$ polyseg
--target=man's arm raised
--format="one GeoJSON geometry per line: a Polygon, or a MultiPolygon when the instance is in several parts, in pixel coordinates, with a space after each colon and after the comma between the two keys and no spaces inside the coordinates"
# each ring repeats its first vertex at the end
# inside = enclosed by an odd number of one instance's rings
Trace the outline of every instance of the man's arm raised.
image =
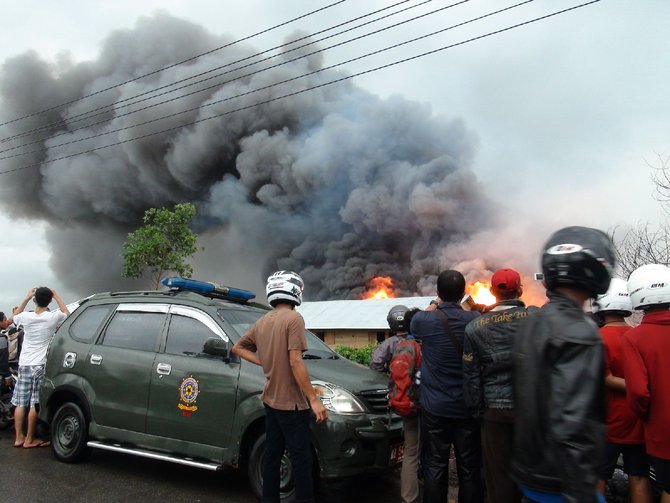
{"type": "Polygon", "coordinates": [[[62,300],[58,294],[53,290],[51,290],[53,295],[53,300],[55,300],[61,312],[63,312],[66,316],[70,314],[70,312],[66,305],[62,300]]]}
{"type": "Polygon", "coordinates": [[[31,288],[28,292],[26,296],[23,300],[18,306],[14,308],[12,314],[10,318],[13,321],[14,316],[23,312],[29,302],[34,296],[36,288],[31,288]]]}

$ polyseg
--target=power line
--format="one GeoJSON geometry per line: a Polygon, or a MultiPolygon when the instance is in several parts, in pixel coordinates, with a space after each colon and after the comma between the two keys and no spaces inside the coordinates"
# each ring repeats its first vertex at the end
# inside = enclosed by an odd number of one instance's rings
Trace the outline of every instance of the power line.
{"type": "MultiPolygon", "coordinates": [[[[356,73],[326,82],[249,105],[225,112],[206,117],[184,124],[149,133],[87,150],[8,170],[0,171],[0,175],[40,166],[48,163],[66,159],[139,140],[176,130],[242,111],[324,87],[348,80],[363,75],[411,61],[449,49],[505,32],[546,19],[596,3],[602,0],[591,0],[591,1],[557,11],[481,35],[412,56],[356,73]]],[[[490,13],[480,17],[487,17],[494,13],[490,13]]],[[[368,55],[349,60],[354,61],[368,55]]],[[[524,4],[534,0],[527,0],[524,4]]],[[[509,10],[512,6],[502,10],[509,10]]],[[[380,50],[372,54],[384,51],[380,50]]]]}
{"type": "MultiPolygon", "coordinates": [[[[447,31],[520,6],[536,0],[525,0],[519,3],[455,25],[450,26],[422,36],[403,42],[317,70],[259,88],[205,104],[142,122],[107,131],[70,141],[52,145],[48,148],[57,148],[123,131],[129,129],[142,126],[197,110],[251,94],[335,68],[357,60],[377,54],[447,31]]],[[[330,49],[407,23],[449,8],[465,3],[470,0],[462,0],[460,1],[437,9],[355,38],[273,65],[203,89],[144,107],[115,117],[119,118],[180,99],[184,97],[227,84],[236,80],[242,79],[310,56],[330,49]]],[[[38,149],[0,157],[3,160],[43,152],[46,148],[42,147],[38,149]]],[[[40,142],[40,139],[29,143],[0,151],[0,153],[10,151],[20,147],[40,142]]],[[[85,127],[89,127],[107,122],[107,120],[102,120],[85,127]]],[[[84,128],[78,128],[68,132],[73,132],[84,128]]]]}
{"type": "Polygon", "coordinates": [[[261,31],[234,41],[224,45],[161,68],[125,81],[72,100],[17,118],[11,120],[0,124],[0,126],[6,125],[54,110],[100,94],[116,88],[136,81],[163,71],[195,60],[201,57],[215,52],[266,33],[299,20],[330,8],[345,2],[347,0],[339,0],[333,3],[309,12],[261,31]]]}
{"type": "MultiPolygon", "coordinates": [[[[64,120],[58,121],[1,139],[0,144],[42,131],[54,129],[61,126],[70,125],[108,113],[115,109],[124,108],[180,90],[263,62],[278,57],[274,55],[222,73],[205,78],[161,93],[156,92],[233,65],[288,46],[381,12],[398,6],[411,0],[404,0],[377,10],[294,40],[214,68],[124,99],[98,107],[94,109],[71,116],[64,120]],[[119,106],[120,104],[143,96],[147,96],[136,101],[119,106]]],[[[423,5],[434,0],[425,0],[420,3],[408,7],[328,36],[291,49],[283,54],[292,52],[367,25],[423,5]]],[[[226,81],[179,96],[185,97],[217,87],[232,81],[226,81]]],[[[47,138],[42,138],[24,144],[1,150],[0,153],[8,151],[39,142],[47,138]]],[[[85,127],[89,127],[102,123],[96,122],[81,127],[51,136],[51,138],[76,131],[85,127]]],[[[121,115],[117,115],[116,118],[120,117],[171,101],[167,100],[150,106],[141,108],[121,115]]],[[[301,57],[307,57],[313,53],[301,57]]],[[[236,80],[244,77],[237,77],[236,80]]]]}
{"type": "MultiPolygon", "coordinates": [[[[111,130],[63,143],[50,146],[50,148],[57,148],[123,131],[129,129],[139,127],[190,112],[245,96],[312,75],[332,69],[355,61],[399,47],[482,19],[532,2],[535,0],[526,0],[519,3],[433,32],[369,53],[320,69],[243,93],[195,107],[124,127],[111,130]]],[[[4,157],[0,157],[1,160],[42,152],[46,149],[38,149],[4,157]]],[[[249,108],[245,107],[206,118],[206,120],[249,108]]],[[[202,121],[201,120],[181,125],[176,128],[192,125],[202,121]]],[[[175,128],[171,128],[154,133],[159,134],[175,128]]],[[[263,102],[251,106],[263,104],[268,102],[263,102]]],[[[147,137],[145,135],[139,138],[147,137]]]]}
{"type": "MultiPolygon", "coordinates": [[[[236,81],[282,66],[287,65],[294,62],[329,50],[382,32],[442,11],[470,1],[471,0],[461,0],[454,3],[397,23],[324,48],[318,49],[309,53],[235,77],[235,78],[224,81],[181,95],[155,103],[122,114],[118,114],[113,118],[117,119],[166,104],[192,95],[211,90],[236,81]]],[[[387,17],[397,13],[393,13],[344,31],[295,48],[287,52],[291,52],[314,44],[348,31],[387,17]]],[[[48,137],[50,139],[66,134],[70,134],[83,129],[102,124],[107,123],[107,119],[101,120],[48,137]]],[[[199,82],[237,71],[267,60],[274,58],[273,56],[256,62],[242,66],[203,80],[199,82]]],[[[1,150],[0,153],[8,152],[23,147],[41,142],[48,138],[41,138],[19,145],[1,150]]],[[[195,84],[193,83],[181,87],[140,100],[130,105],[158,97],[195,84]]],[[[101,135],[110,134],[119,130],[110,131],[94,136],[50,146],[53,148],[92,138],[101,135]]],[[[0,160],[31,154],[44,149],[39,149],[1,157],[0,160]]],[[[174,113],[168,116],[160,117],[151,121],[152,122],[195,110],[193,108],[174,113]]],[[[414,7],[422,5],[433,0],[425,0],[425,1],[412,7],[404,9],[397,12],[402,12],[414,7]]],[[[127,126],[121,129],[127,129],[148,123],[143,121],[143,123],[127,126]]],[[[210,106],[221,102],[223,100],[219,100],[203,106],[210,106]]],[[[529,3],[535,0],[527,0],[522,3],[529,3]]],[[[244,94],[231,97],[233,98],[243,96],[244,94]]],[[[417,40],[406,41],[405,44],[417,40]]],[[[334,66],[339,66],[345,62],[334,66]]],[[[99,115],[107,112],[101,112],[99,115]]]]}

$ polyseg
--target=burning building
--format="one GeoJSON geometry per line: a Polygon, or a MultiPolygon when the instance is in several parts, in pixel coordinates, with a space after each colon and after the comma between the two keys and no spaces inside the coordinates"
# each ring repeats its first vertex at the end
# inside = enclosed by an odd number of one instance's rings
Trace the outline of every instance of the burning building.
{"type": "MultiPolygon", "coordinates": [[[[436,296],[396,297],[393,293],[397,291],[391,276],[374,277],[366,283],[367,288],[357,300],[341,300],[305,302],[297,309],[304,317],[307,328],[316,334],[319,338],[332,347],[340,345],[356,348],[379,343],[392,335],[387,322],[387,315],[392,306],[401,305],[425,309],[436,296]]],[[[490,283],[483,281],[474,281],[466,284],[466,296],[470,295],[476,304],[487,306],[494,304],[496,300],[490,290],[490,283]]],[[[545,300],[538,298],[533,304],[542,304],[545,300]]]]}
{"type": "Polygon", "coordinates": [[[305,319],[306,327],[332,348],[338,345],[358,348],[371,344],[377,344],[392,335],[387,320],[388,311],[394,306],[401,304],[409,308],[414,307],[424,309],[434,297],[403,297],[399,298],[389,298],[358,300],[340,300],[309,302],[305,302],[297,309],[305,319]]]}

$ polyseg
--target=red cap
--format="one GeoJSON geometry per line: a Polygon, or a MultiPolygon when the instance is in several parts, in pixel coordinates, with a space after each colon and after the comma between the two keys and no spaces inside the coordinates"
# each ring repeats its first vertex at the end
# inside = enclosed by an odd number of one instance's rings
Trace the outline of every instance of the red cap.
{"type": "Polygon", "coordinates": [[[491,281],[492,289],[494,292],[507,293],[511,293],[519,289],[521,285],[521,281],[519,273],[511,269],[498,269],[493,275],[491,281]]]}

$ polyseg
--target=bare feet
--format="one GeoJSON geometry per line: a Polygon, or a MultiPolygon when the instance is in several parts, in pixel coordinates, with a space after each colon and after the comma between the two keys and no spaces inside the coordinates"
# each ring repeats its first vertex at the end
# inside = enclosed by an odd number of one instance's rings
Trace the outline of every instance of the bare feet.
{"type": "Polygon", "coordinates": [[[25,437],[21,438],[17,438],[14,443],[13,447],[18,448],[23,447],[23,446],[25,442],[25,437]]]}
{"type": "Polygon", "coordinates": [[[32,448],[45,447],[50,445],[50,441],[44,441],[36,440],[28,444],[27,442],[23,444],[23,448],[26,449],[32,448]]]}

